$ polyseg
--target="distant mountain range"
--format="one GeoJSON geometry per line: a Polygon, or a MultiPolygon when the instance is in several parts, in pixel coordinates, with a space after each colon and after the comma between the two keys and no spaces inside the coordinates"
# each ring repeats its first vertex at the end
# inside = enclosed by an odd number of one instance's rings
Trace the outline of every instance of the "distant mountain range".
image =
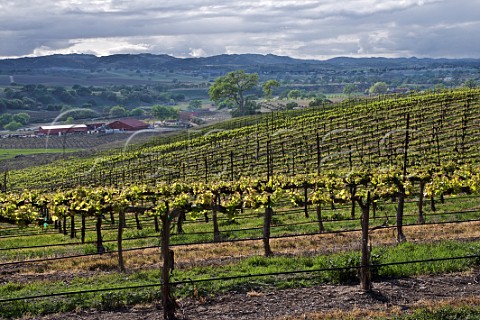
{"type": "Polygon", "coordinates": [[[58,55],[0,60],[0,72],[17,71],[29,71],[55,69],[83,69],[87,70],[103,68],[154,70],[194,70],[219,69],[225,70],[242,68],[251,71],[260,71],[264,69],[284,71],[293,70],[345,69],[360,68],[414,69],[455,68],[461,67],[480,68],[480,59],[440,59],[420,58],[356,58],[340,57],[327,60],[302,60],[284,56],[252,54],[228,54],[199,58],[178,58],[167,55],[141,54],[120,54],[100,57],[86,54],[74,54],[58,55]]]}

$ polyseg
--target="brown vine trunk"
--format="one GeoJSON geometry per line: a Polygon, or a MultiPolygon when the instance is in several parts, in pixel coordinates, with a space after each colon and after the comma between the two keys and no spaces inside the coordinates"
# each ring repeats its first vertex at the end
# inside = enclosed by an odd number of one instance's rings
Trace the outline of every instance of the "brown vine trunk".
{"type": "Polygon", "coordinates": [[[323,223],[322,216],[322,209],[320,203],[316,208],[317,218],[319,225],[319,232],[324,232],[325,230],[323,223]]]}
{"type": "Polygon", "coordinates": [[[361,219],[362,235],[361,253],[362,253],[361,261],[360,276],[361,290],[365,292],[370,292],[372,289],[372,283],[370,267],[370,252],[371,248],[369,246],[369,221],[370,199],[370,193],[367,194],[367,200],[365,204],[361,205],[362,213],[361,219]]]}
{"type": "Polygon", "coordinates": [[[85,215],[82,214],[81,223],[82,224],[81,229],[81,241],[83,245],[85,242],[86,223],[86,219],[85,215]]]}
{"type": "Polygon", "coordinates": [[[110,217],[111,225],[113,226],[115,223],[115,219],[113,210],[110,210],[110,217]]]}
{"type": "Polygon", "coordinates": [[[170,271],[172,263],[170,260],[173,255],[174,254],[170,254],[169,244],[170,238],[170,228],[169,209],[167,204],[167,213],[160,217],[162,222],[161,237],[161,252],[163,263],[161,274],[161,286],[162,298],[163,314],[163,318],[169,320],[176,319],[175,314],[176,306],[176,302],[171,291],[170,281],[170,271]]]}
{"type": "Polygon", "coordinates": [[[74,239],[76,235],[75,226],[75,218],[73,213],[70,218],[71,218],[70,221],[70,238],[74,239]]]}
{"type": "Polygon", "coordinates": [[[101,232],[102,224],[102,218],[101,216],[97,216],[96,227],[97,245],[97,253],[101,254],[105,252],[105,248],[103,246],[103,240],[101,232]]]}
{"type": "Polygon", "coordinates": [[[67,216],[64,216],[63,219],[63,234],[66,235],[67,235],[67,216]]]}
{"type": "Polygon", "coordinates": [[[177,234],[182,234],[184,233],[183,226],[183,222],[184,222],[186,217],[185,212],[186,211],[182,210],[177,219],[177,234]]]}
{"type": "Polygon", "coordinates": [[[139,217],[139,213],[137,212],[135,212],[135,216],[136,226],[137,230],[142,230],[143,228],[140,223],[139,217]]]}

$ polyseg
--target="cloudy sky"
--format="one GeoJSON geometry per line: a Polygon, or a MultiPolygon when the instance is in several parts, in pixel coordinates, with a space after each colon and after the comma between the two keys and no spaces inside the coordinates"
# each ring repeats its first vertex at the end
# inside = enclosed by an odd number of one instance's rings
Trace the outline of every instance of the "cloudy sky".
{"type": "Polygon", "coordinates": [[[56,53],[86,53],[98,55],[107,55],[119,53],[142,53],[167,54],[179,57],[195,57],[221,54],[244,53],[274,54],[309,59],[323,59],[339,56],[361,57],[368,56],[401,57],[416,57],[480,58],[480,0],[298,0],[249,0],[245,1],[191,0],[0,0],[0,58],[44,55],[56,53]]]}

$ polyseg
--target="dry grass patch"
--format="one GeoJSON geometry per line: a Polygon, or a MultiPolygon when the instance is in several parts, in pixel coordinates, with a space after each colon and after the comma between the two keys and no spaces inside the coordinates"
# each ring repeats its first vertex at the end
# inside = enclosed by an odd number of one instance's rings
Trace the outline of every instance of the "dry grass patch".
{"type": "MultiPolygon", "coordinates": [[[[175,253],[175,261],[177,265],[188,266],[211,264],[220,264],[237,259],[253,256],[263,255],[264,251],[261,239],[228,243],[218,243],[200,244],[172,247],[175,253]]],[[[270,241],[272,249],[275,254],[288,255],[308,255],[329,254],[360,249],[360,232],[356,232],[330,233],[273,239],[270,241]]],[[[51,271],[67,271],[73,273],[79,273],[87,271],[100,271],[104,270],[113,271],[118,269],[118,257],[116,253],[106,253],[102,255],[97,255],[32,264],[25,264],[20,269],[20,273],[47,273],[51,271]]],[[[480,222],[475,222],[438,225],[404,226],[408,241],[419,243],[452,239],[465,239],[480,238],[480,222]]],[[[127,271],[157,267],[161,262],[159,249],[155,248],[123,252],[127,271]]],[[[373,246],[387,246],[396,245],[396,229],[393,227],[374,230],[371,234],[371,241],[373,246]]]]}
{"type": "Polygon", "coordinates": [[[434,311],[446,307],[456,308],[469,307],[476,307],[480,305],[480,297],[474,296],[466,297],[450,298],[441,300],[422,300],[409,306],[409,308],[401,308],[397,306],[381,308],[372,308],[371,306],[367,306],[367,308],[357,308],[347,311],[341,310],[337,310],[314,313],[307,313],[298,315],[276,318],[276,320],[321,320],[326,319],[330,320],[337,319],[362,319],[385,318],[389,318],[412,313],[416,310],[423,309],[434,311]]]}

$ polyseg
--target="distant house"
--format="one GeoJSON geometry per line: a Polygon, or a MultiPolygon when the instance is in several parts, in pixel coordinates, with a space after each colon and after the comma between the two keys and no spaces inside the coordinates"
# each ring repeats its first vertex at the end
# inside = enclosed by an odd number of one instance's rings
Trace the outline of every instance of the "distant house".
{"type": "Polygon", "coordinates": [[[142,121],[135,119],[122,119],[124,120],[119,120],[112,122],[106,125],[111,129],[123,130],[128,131],[135,131],[149,128],[149,124],[146,123],[142,121]]]}
{"type": "Polygon", "coordinates": [[[88,131],[88,127],[84,124],[68,124],[66,125],[59,125],[41,126],[39,127],[38,132],[39,134],[50,135],[62,135],[70,133],[87,133],[88,131]]]}

